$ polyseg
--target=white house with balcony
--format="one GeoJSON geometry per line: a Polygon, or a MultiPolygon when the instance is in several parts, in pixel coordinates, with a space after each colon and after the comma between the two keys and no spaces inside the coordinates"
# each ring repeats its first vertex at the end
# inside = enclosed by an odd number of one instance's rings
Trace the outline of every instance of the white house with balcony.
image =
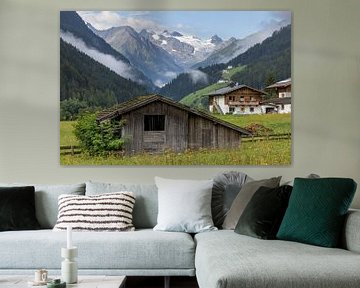
{"type": "Polygon", "coordinates": [[[233,85],[216,90],[206,95],[209,97],[209,111],[214,113],[215,112],[222,114],[264,114],[264,108],[260,104],[263,97],[266,93],[260,90],[244,85],[233,85]]]}

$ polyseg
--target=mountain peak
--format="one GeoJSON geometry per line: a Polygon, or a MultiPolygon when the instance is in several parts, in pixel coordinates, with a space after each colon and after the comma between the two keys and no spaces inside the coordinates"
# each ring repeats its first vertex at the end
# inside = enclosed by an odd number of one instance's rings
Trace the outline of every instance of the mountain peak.
{"type": "Polygon", "coordinates": [[[173,31],[170,35],[174,37],[180,37],[184,35],[179,32],[175,31],[173,31]]]}
{"type": "Polygon", "coordinates": [[[216,45],[222,43],[223,41],[219,36],[215,34],[215,35],[212,36],[210,40],[212,41],[210,42],[216,45]]]}

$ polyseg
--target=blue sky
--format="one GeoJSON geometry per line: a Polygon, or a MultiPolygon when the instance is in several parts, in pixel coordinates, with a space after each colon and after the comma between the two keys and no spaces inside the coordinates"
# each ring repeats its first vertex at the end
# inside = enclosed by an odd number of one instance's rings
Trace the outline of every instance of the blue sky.
{"type": "Polygon", "coordinates": [[[291,11],[78,11],[79,15],[86,21],[91,23],[94,27],[101,30],[106,29],[111,27],[127,25],[132,26],[135,30],[139,31],[143,29],[153,30],[158,32],[166,29],[170,31],[177,31],[182,33],[195,35],[204,39],[208,38],[215,34],[226,40],[231,37],[242,38],[263,29],[267,26],[282,21],[291,22],[291,11]]]}

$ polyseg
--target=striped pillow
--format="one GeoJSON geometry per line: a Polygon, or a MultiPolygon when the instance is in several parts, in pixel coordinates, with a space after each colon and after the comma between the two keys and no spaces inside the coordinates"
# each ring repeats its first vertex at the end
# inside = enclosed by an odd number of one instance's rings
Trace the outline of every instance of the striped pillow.
{"type": "Polygon", "coordinates": [[[132,213],[135,202],[135,197],[133,193],[125,191],[123,192],[107,193],[99,195],[86,196],[70,195],[64,194],[59,196],[58,201],[58,206],[59,210],[57,222],[54,228],[55,231],[66,230],[68,225],[72,226],[73,231],[133,231],[134,227],[132,221],[132,213]]]}

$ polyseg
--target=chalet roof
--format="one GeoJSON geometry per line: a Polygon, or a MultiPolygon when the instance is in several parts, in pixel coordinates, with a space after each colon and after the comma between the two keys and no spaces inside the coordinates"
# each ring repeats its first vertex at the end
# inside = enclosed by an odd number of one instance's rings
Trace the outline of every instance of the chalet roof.
{"type": "Polygon", "coordinates": [[[238,85],[231,87],[232,86],[228,86],[214,91],[214,92],[205,95],[210,96],[224,95],[229,93],[243,88],[247,88],[249,89],[265,95],[266,93],[263,91],[250,87],[246,85],[238,85]]]}
{"type": "Polygon", "coordinates": [[[261,104],[274,104],[276,105],[281,104],[285,105],[286,104],[291,104],[291,97],[284,97],[282,98],[274,98],[262,101],[261,104]]]}
{"type": "Polygon", "coordinates": [[[291,78],[287,78],[289,79],[282,80],[275,83],[266,87],[265,89],[268,89],[282,87],[286,87],[291,85],[291,78]]]}
{"type": "Polygon", "coordinates": [[[163,96],[155,94],[151,95],[139,96],[128,101],[122,103],[113,107],[102,111],[97,117],[97,121],[102,121],[115,118],[123,114],[139,108],[146,105],[156,101],[160,101],[170,105],[186,111],[192,114],[202,117],[211,121],[218,124],[237,131],[242,134],[251,135],[251,132],[247,131],[247,130],[213,116],[210,114],[190,107],[163,96]]]}

